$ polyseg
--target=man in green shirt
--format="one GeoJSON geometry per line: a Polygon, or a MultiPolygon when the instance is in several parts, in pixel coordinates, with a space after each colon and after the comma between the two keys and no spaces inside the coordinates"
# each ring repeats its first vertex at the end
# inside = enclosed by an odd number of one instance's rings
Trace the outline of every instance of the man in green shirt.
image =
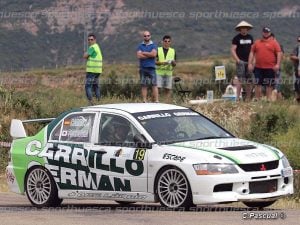
{"type": "Polygon", "coordinates": [[[86,71],[86,76],[85,89],[86,95],[90,105],[93,105],[93,89],[98,102],[100,99],[99,76],[101,75],[102,71],[102,54],[99,46],[96,42],[96,36],[93,34],[89,34],[88,37],[88,43],[89,47],[87,52],[85,52],[83,56],[86,60],[87,58],[86,71]]]}

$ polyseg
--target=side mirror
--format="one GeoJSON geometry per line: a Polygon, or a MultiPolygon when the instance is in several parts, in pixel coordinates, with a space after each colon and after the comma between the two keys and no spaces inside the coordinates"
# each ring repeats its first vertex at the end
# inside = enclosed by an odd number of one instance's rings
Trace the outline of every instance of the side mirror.
{"type": "Polygon", "coordinates": [[[136,134],[133,138],[135,145],[138,148],[145,148],[150,149],[152,148],[152,144],[148,142],[144,136],[145,135],[140,134],[136,134]]]}

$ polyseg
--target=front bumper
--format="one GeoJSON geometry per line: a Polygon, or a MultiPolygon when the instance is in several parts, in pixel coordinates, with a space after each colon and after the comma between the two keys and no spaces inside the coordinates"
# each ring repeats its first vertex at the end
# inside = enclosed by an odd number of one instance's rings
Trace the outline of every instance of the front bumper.
{"type": "Polygon", "coordinates": [[[227,175],[215,175],[195,176],[191,182],[191,186],[194,204],[209,204],[227,202],[246,201],[244,202],[255,201],[265,201],[272,200],[293,194],[293,173],[288,176],[283,176],[280,169],[260,172],[251,172],[227,175]]]}

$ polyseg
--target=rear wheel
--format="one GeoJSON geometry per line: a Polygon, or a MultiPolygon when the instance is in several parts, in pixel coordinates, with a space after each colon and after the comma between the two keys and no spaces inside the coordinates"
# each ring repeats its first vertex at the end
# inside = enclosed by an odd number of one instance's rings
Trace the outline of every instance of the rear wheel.
{"type": "Polygon", "coordinates": [[[187,211],[192,205],[193,207],[191,190],[187,179],[183,172],[176,168],[167,168],[161,172],[158,176],[157,184],[156,188],[160,203],[164,206],[174,209],[178,209],[183,207],[187,211]]]}
{"type": "Polygon", "coordinates": [[[271,201],[267,201],[257,202],[244,202],[242,203],[249,207],[254,208],[262,208],[267,207],[275,203],[277,201],[275,200],[271,201]]]}
{"type": "Polygon", "coordinates": [[[45,168],[41,167],[35,167],[31,169],[30,170],[27,175],[25,181],[25,189],[27,196],[29,200],[34,206],[39,207],[57,206],[61,204],[62,200],[58,198],[58,191],[55,183],[51,175],[45,168]]]}

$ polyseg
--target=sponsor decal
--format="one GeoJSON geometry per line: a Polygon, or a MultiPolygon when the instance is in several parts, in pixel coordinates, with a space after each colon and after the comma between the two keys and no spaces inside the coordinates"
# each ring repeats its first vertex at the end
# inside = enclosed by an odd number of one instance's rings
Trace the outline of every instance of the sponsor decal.
{"type": "Polygon", "coordinates": [[[170,160],[179,161],[181,162],[185,160],[187,158],[185,157],[184,157],[172,154],[166,153],[163,155],[163,159],[170,160]]]}
{"type": "Polygon", "coordinates": [[[143,121],[143,120],[147,120],[159,118],[171,117],[171,114],[169,113],[157,113],[153,114],[150,114],[136,117],[140,120],[143,121]]]}
{"type": "Polygon", "coordinates": [[[176,116],[199,116],[199,114],[195,112],[174,112],[173,115],[176,116]]]}
{"type": "Polygon", "coordinates": [[[246,157],[251,158],[260,158],[258,157],[264,158],[269,156],[263,152],[254,152],[256,153],[245,154],[246,157]]]}
{"type": "Polygon", "coordinates": [[[141,121],[155,119],[170,117],[174,117],[189,116],[199,116],[199,114],[195,112],[188,110],[179,111],[175,110],[177,111],[171,111],[165,112],[167,111],[162,111],[150,114],[142,113],[137,113],[135,114],[137,119],[141,121]]]}
{"type": "Polygon", "coordinates": [[[71,120],[66,120],[68,119],[64,120],[64,124],[65,126],[69,126],[71,124],[71,120]]]}
{"type": "MultiPolygon", "coordinates": [[[[122,174],[128,173],[131,176],[140,176],[144,171],[144,165],[142,161],[127,159],[118,164],[116,158],[110,158],[108,162],[104,163],[104,157],[106,153],[104,152],[93,150],[87,150],[81,147],[58,144],[55,149],[53,143],[47,143],[45,147],[42,150],[40,141],[31,141],[26,148],[26,154],[30,156],[36,155],[37,156],[43,158],[48,162],[44,166],[49,170],[60,187],[73,189],[79,187],[86,189],[96,190],[117,191],[131,191],[131,185],[130,180],[103,174],[107,171],[122,174]]],[[[136,158],[142,160],[146,151],[139,150],[137,154],[136,158]]]]}
{"type": "Polygon", "coordinates": [[[75,191],[68,194],[68,197],[73,198],[85,198],[104,199],[108,199],[127,200],[143,200],[147,198],[147,196],[146,195],[142,195],[138,193],[136,194],[132,194],[114,193],[97,193],[85,192],[79,191],[81,192],[75,192],[75,191]]]}

